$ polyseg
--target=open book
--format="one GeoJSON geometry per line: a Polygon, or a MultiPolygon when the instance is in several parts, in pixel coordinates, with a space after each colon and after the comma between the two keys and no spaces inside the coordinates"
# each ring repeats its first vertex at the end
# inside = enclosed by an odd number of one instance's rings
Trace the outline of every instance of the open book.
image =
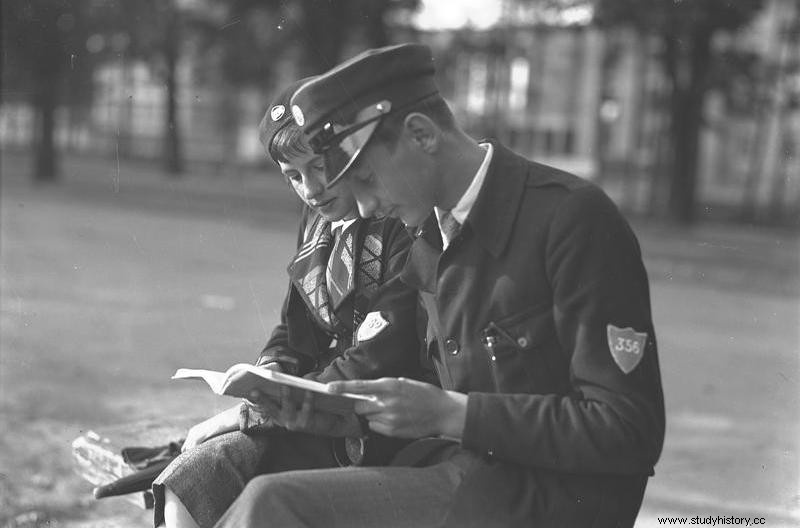
{"type": "Polygon", "coordinates": [[[248,398],[252,390],[256,389],[267,395],[279,398],[281,385],[290,387],[290,399],[298,404],[302,403],[308,390],[314,393],[314,409],[345,415],[353,412],[354,403],[359,400],[372,401],[372,396],[346,393],[338,394],[328,393],[326,384],[248,364],[235,364],[225,372],[197,369],[179,368],[171,379],[184,379],[199,378],[205,380],[216,394],[248,398]]]}

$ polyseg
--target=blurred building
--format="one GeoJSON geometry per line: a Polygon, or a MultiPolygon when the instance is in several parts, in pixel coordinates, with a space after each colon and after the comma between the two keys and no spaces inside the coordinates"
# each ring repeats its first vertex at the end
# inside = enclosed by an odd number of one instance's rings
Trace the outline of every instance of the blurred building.
{"type": "MultiPolygon", "coordinates": [[[[475,2],[474,11],[455,18],[454,9],[441,9],[441,3],[425,2],[453,20],[452,28],[408,18],[394,25],[393,41],[424,41],[435,50],[441,87],[460,119],[475,137],[494,136],[524,155],[599,181],[624,208],[644,213],[656,209],[663,189],[664,142],[669,124],[657,42],[630,31],[603,31],[591,25],[592,10],[549,11],[536,2],[501,0],[497,2],[475,2]]],[[[753,217],[769,220],[772,216],[800,217],[800,9],[798,0],[768,0],[765,9],[749,28],[732,37],[718,39],[717,51],[751,52],[761,64],[749,104],[736,106],[725,94],[713,91],[707,103],[698,200],[707,207],[749,211],[753,217]]],[[[91,109],[61,109],[57,117],[57,139],[62,148],[111,156],[153,159],[161,155],[164,131],[165,91],[161,82],[144,63],[119,61],[107,64],[95,73],[96,94],[91,109]]],[[[241,90],[198,74],[198,57],[186,52],[178,68],[178,104],[184,154],[188,160],[212,163],[224,168],[264,161],[255,130],[271,90],[241,90]]],[[[4,147],[29,145],[33,123],[30,110],[25,104],[6,100],[0,108],[0,142],[4,147]]],[[[295,56],[271,57],[288,79],[296,76],[295,56]]]]}
{"type": "MultiPolygon", "coordinates": [[[[602,31],[591,25],[591,13],[581,9],[558,13],[536,8],[537,3],[505,0],[490,27],[408,31],[407,37],[429,43],[436,51],[443,86],[453,106],[475,136],[494,136],[521,153],[599,181],[628,210],[647,212],[658,205],[659,195],[664,199],[663,164],[669,124],[664,77],[658,62],[659,42],[627,30],[602,31]]],[[[752,84],[758,100],[744,108],[736,107],[724,93],[711,91],[706,110],[706,126],[702,133],[699,202],[734,215],[745,209],[762,220],[780,216],[796,219],[800,211],[800,50],[800,3],[795,0],[769,0],[760,16],[745,30],[715,42],[716,51],[753,54],[759,62],[752,84]]]]}

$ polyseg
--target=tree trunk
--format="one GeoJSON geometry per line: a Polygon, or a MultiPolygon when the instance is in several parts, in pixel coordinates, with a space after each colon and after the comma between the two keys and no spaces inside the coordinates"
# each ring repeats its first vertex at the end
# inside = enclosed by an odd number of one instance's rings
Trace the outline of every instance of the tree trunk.
{"type": "MultiPolygon", "coordinates": [[[[770,199],[766,214],[767,219],[773,223],[781,223],[784,219],[784,208],[787,184],[790,180],[789,169],[791,162],[798,154],[798,142],[795,136],[791,118],[793,109],[792,94],[789,88],[788,78],[793,73],[790,68],[795,64],[796,72],[800,75],[800,20],[796,19],[795,25],[784,34],[779,55],[776,79],[777,92],[775,96],[775,108],[777,112],[779,147],[777,153],[776,173],[770,195],[770,199]]],[[[795,11],[800,18],[800,0],[797,0],[795,11]]]]}
{"type": "Polygon", "coordinates": [[[59,178],[55,140],[55,116],[62,79],[63,55],[63,45],[56,22],[62,12],[60,4],[39,3],[31,6],[41,22],[41,27],[34,37],[38,44],[30,57],[33,86],[32,103],[36,119],[33,154],[34,158],[33,180],[38,183],[56,182],[59,178]]]}
{"type": "Polygon", "coordinates": [[[674,155],[670,185],[669,210],[671,217],[680,224],[688,225],[694,222],[696,211],[696,195],[701,133],[704,103],[707,87],[706,79],[711,53],[711,32],[699,30],[688,38],[688,56],[678,51],[677,36],[668,37],[666,42],[667,70],[672,82],[671,109],[671,131],[674,155]]]}
{"type": "Polygon", "coordinates": [[[330,69],[340,61],[342,51],[345,40],[345,34],[353,25],[348,19],[349,14],[345,7],[343,2],[334,0],[302,0],[301,6],[306,29],[302,35],[305,48],[305,74],[311,74],[318,75],[330,69]]]}
{"type": "Polygon", "coordinates": [[[57,154],[55,146],[55,113],[57,104],[56,87],[56,80],[48,79],[39,83],[39,91],[35,100],[35,107],[38,121],[36,129],[35,148],[33,152],[35,157],[34,164],[35,169],[34,176],[34,181],[42,183],[58,182],[57,161],[57,154]]]}
{"type": "MultiPolygon", "coordinates": [[[[610,85],[609,80],[618,64],[619,54],[618,31],[608,31],[604,34],[605,44],[602,49],[601,62],[598,83],[599,88],[597,96],[598,100],[595,117],[595,129],[593,151],[595,167],[596,167],[595,182],[602,185],[608,174],[609,142],[609,126],[602,114],[602,106],[610,97],[610,85]]],[[[537,116],[542,114],[542,105],[540,101],[537,116]]]]}
{"type": "Polygon", "coordinates": [[[691,224],[695,217],[695,203],[700,121],[697,115],[698,108],[691,95],[685,91],[681,90],[673,94],[672,127],[672,133],[674,148],[673,170],[670,184],[669,205],[669,210],[673,219],[682,224],[691,224]]]}
{"type": "Polygon", "coordinates": [[[168,18],[165,39],[164,55],[165,63],[166,107],[164,166],[167,173],[178,177],[183,171],[183,161],[181,151],[177,102],[177,66],[179,51],[179,41],[177,15],[173,8],[166,14],[168,18]]]}
{"type": "Polygon", "coordinates": [[[364,22],[367,46],[373,48],[386,46],[390,43],[385,20],[386,12],[389,6],[387,0],[367,0],[365,3],[364,22]]]}
{"type": "Polygon", "coordinates": [[[639,197],[639,190],[642,184],[643,176],[643,166],[640,162],[640,157],[646,133],[646,121],[648,89],[647,82],[648,36],[642,32],[636,30],[633,34],[633,61],[630,91],[632,95],[630,103],[630,111],[632,124],[622,171],[623,179],[623,194],[621,205],[632,212],[640,210],[639,197]]]}

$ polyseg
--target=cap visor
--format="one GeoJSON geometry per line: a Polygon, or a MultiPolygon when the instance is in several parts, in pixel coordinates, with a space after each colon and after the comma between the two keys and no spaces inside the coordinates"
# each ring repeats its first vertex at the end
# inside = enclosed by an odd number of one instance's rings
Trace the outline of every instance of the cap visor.
{"type": "Polygon", "coordinates": [[[371,139],[380,121],[376,120],[344,137],[338,144],[330,146],[324,153],[324,158],[326,173],[328,177],[328,187],[335,185],[352,168],[371,139]]]}

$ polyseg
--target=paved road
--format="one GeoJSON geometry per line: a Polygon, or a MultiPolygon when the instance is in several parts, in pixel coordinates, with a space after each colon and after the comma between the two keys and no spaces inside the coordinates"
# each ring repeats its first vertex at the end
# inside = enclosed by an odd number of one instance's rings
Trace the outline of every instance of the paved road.
{"type": "MultiPolygon", "coordinates": [[[[97,503],[88,498],[88,487],[71,474],[67,443],[83,429],[127,419],[216,411],[228,404],[191,384],[168,381],[175,368],[185,366],[220,367],[253,357],[276,319],[285,284],[283,267],[293,245],[296,202],[278,178],[265,174],[221,181],[206,174],[170,183],[148,167],[70,159],[64,185],[33,189],[24,178],[24,161],[12,155],[3,157],[0,211],[0,419],[9,432],[0,439],[0,511],[37,511],[68,526],[82,526],[92,519],[113,519],[118,526],[144,521],[147,516],[116,500],[97,503]]],[[[798,400],[798,236],[789,232],[707,226],[686,232],[635,222],[650,273],[668,410],[668,433],[663,457],[651,482],[637,526],[658,526],[657,516],[764,516],[769,527],[799,525],[798,400]]]]}

